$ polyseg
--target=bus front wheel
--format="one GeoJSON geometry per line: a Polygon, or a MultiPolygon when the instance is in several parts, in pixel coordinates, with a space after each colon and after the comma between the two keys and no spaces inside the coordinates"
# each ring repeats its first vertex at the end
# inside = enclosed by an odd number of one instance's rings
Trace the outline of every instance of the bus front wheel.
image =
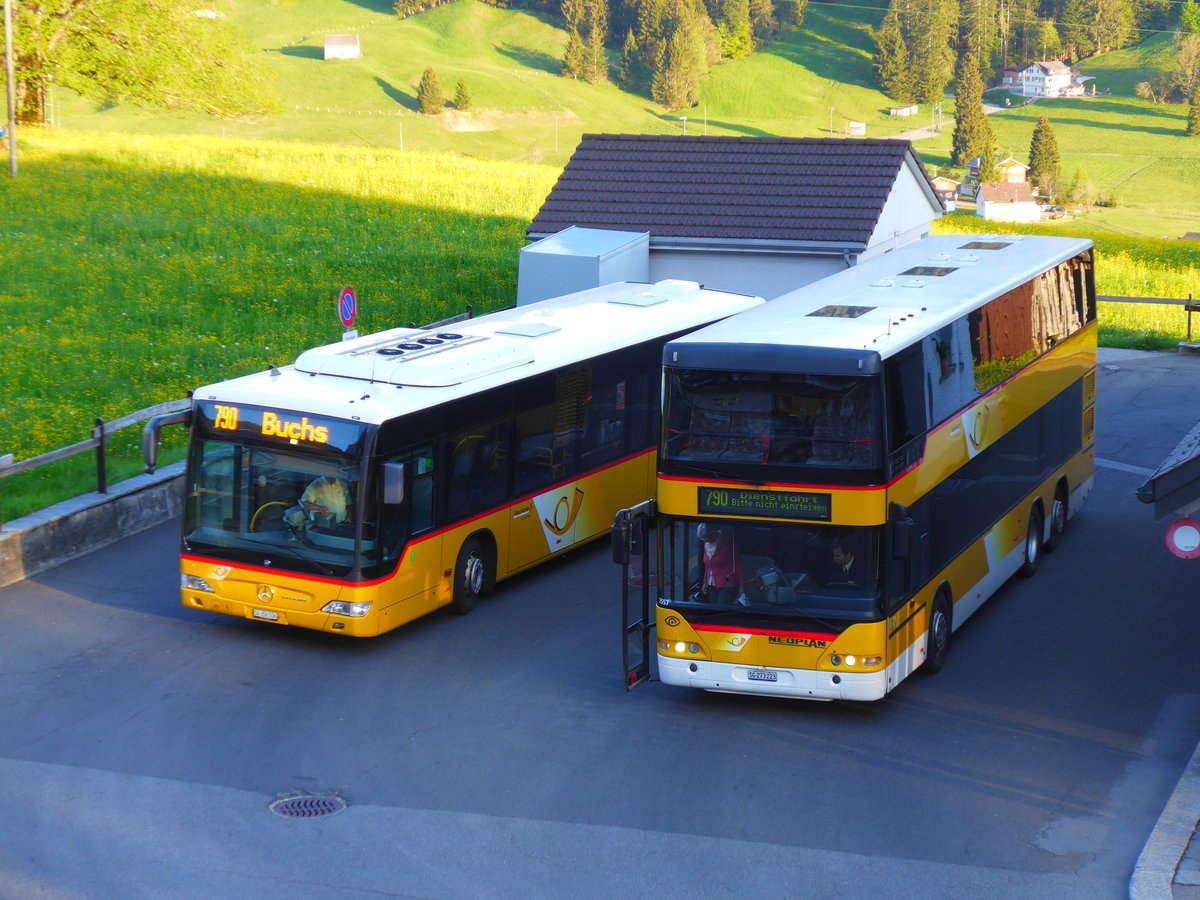
{"type": "Polygon", "coordinates": [[[952,629],[951,610],[950,603],[945,591],[940,591],[934,601],[929,621],[926,648],[926,658],[919,670],[926,674],[934,674],[940,671],[944,665],[949,651],[952,629]]]}
{"type": "Polygon", "coordinates": [[[487,572],[487,559],[481,542],[476,537],[466,541],[460,551],[454,572],[453,594],[449,609],[452,614],[465,615],[475,608],[488,583],[487,572]]]}
{"type": "Polygon", "coordinates": [[[1024,547],[1024,561],[1017,573],[1023,577],[1030,577],[1036,572],[1040,561],[1042,552],[1043,518],[1040,508],[1035,507],[1031,509],[1024,547]]]}

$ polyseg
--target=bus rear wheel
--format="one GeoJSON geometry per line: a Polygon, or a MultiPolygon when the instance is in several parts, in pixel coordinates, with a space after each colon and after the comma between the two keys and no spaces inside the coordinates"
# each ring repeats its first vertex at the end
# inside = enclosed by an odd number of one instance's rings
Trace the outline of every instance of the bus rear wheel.
{"type": "Polygon", "coordinates": [[[943,669],[949,651],[952,629],[951,610],[950,603],[945,591],[940,591],[934,601],[929,621],[926,645],[926,658],[919,671],[932,675],[943,669]]]}
{"type": "Polygon", "coordinates": [[[1036,572],[1040,562],[1043,546],[1042,538],[1043,532],[1043,518],[1040,508],[1035,506],[1031,509],[1026,537],[1024,545],[1024,561],[1017,573],[1023,577],[1030,577],[1036,572]]]}
{"type": "Polygon", "coordinates": [[[470,538],[461,548],[454,571],[453,594],[449,609],[452,614],[465,615],[474,609],[488,584],[487,560],[481,541],[476,538],[470,538]]]}
{"type": "Polygon", "coordinates": [[[1067,491],[1065,484],[1060,484],[1056,490],[1050,513],[1050,531],[1042,549],[1046,552],[1052,552],[1058,545],[1061,538],[1067,527],[1068,509],[1067,491]]]}

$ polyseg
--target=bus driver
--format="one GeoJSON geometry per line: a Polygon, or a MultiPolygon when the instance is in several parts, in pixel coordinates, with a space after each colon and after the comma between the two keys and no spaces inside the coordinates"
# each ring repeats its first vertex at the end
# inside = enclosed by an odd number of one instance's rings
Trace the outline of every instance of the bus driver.
{"type": "Polygon", "coordinates": [[[299,528],[307,521],[315,520],[323,524],[332,525],[347,522],[349,517],[350,497],[343,481],[333,476],[325,475],[317,478],[310,483],[300,497],[298,507],[292,509],[288,515],[288,522],[294,527],[299,528]]]}

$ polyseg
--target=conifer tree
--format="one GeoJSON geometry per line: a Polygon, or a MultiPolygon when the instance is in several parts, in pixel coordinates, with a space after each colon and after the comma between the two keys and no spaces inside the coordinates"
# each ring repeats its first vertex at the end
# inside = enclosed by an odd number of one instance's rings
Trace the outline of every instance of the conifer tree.
{"type": "Polygon", "coordinates": [[[951,45],[957,39],[958,9],[956,0],[892,0],[876,37],[877,52],[873,60],[880,88],[892,98],[903,103],[932,103],[940,100],[953,72],[954,57],[951,45]]]}
{"type": "Polygon", "coordinates": [[[754,43],[751,25],[749,0],[716,0],[716,9],[714,19],[717,28],[721,56],[730,59],[743,58],[754,51],[754,43]]]}
{"type": "Polygon", "coordinates": [[[643,82],[643,68],[639,54],[637,41],[631,28],[627,32],[617,70],[618,83],[627,90],[634,90],[643,82]]]}
{"type": "Polygon", "coordinates": [[[421,113],[425,115],[439,115],[443,112],[445,105],[444,94],[437,75],[432,66],[428,66],[423,73],[417,92],[417,97],[421,113]]]}
{"type": "Polygon", "coordinates": [[[472,102],[465,78],[460,77],[457,82],[453,102],[455,107],[461,111],[466,111],[472,108],[472,102]]]}
{"type": "Polygon", "coordinates": [[[808,0],[778,0],[776,7],[776,18],[783,25],[790,27],[799,28],[804,24],[808,0]]]}
{"type": "Polygon", "coordinates": [[[569,29],[568,38],[561,67],[561,74],[566,77],[578,79],[583,76],[585,66],[586,50],[584,43],[578,31],[573,28],[569,29]]]}
{"type": "Polygon", "coordinates": [[[667,33],[666,18],[666,0],[641,0],[638,6],[637,23],[635,36],[644,63],[651,72],[658,72],[666,46],[667,33]]]}
{"type": "Polygon", "coordinates": [[[749,0],[749,11],[752,33],[756,41],[763,41],[773,35],[778,24],[773,0],[749,0]]]}
{"type": "Polygon", "coordinates": [[[1000,40],[999,36],[997,0],[962,0],[959,28],[958,48],[959,54],[969,53],[977,57],[986,79],[999,61],[1000,40]]]}
{"type": "Polygon", "coordinates": [[[992,183],[996,182],[998,174],[996,166],[996,157],[994,148],[989,143],[982,151],[979,156],[980,161],[978,172],[978,179],[980,184],[987,182],[992,183]]]}
{"type": "Polygon", "coordinates": [[[698,102],[700,83],[707,66],[704,33],[704,22],[682,3],[677,3],[675,9],[677,19],[652,80],[651,89],[652,98],[660,105],[668,109],[677,109],[694,105],[698,102]]]}
{"type": "Polygon", "coordinates": [[[955,112],[955,122],[952,139],[952,163],[957,166],[965,166],[973,159],[982,155],[985,149],[990,150],[994,142],[994,134],[983,110],[982,87],[978,64],[973,55],[967,54],[959,58],[955,112]]]}
{"type": "Polygon", "coordinates": [[[608,83],[608,61],[605,51],[608,32],[608,9],[607,0],[586,0],[584,8],[584,77],[590,84],[608,83]]]}
{"type": "Polygon", "coordinates": [[[1198,86],[1193,93],[1191,99],[1187,118],[1186,133],[1187,136],[1200,136],[1200,86],[1198,86]]]}
{"type": "Polygon", "coordinates": [[[909,58],[913,71],[914,102],[930,104],[940,100],[953,76],[955,59],[952,46],[956,39],[958,26],[958,8],[956,0],[924,0],[915,5],[915,13],[908,38],[909,58]]]}
{"type": "Polygon", "coordinates": [[[907,48],[900,25],[899,16],[893,9],[889,9],[875,37],[877,48],[873,61],[876,82],[880,90],[891,99],[901,103],[911,103],[913,93],[910,84],[907,48]]]}
{"type": "Polygon", "coordinates": [[[1033,132],[1030,148],[1030,156],[1029,181],[1043,194],[1051,198],[1057,196],[1060,173],[1060,161],[1056,138],[1051,124],[1046,116],[1042,116],[1037,123],[1033,132]]]}

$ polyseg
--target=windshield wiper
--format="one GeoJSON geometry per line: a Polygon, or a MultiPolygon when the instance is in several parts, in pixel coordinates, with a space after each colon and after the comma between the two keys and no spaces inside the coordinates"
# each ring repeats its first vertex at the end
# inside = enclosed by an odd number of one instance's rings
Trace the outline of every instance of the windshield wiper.
{"type": "Polygon", "coordinates": [[[272,552],[285,552],[298,559],[311,565],[324,575],[332,575],[334,571],[317,560],[303,553],[299,547],[289,543],[285,544],[275,543],[246,538],[241,539],[245,544],[252,544],[259,547],[269,548],[272,552]]]}
{"type": "Polygon", "coordinates": [[[716,478],[728,478],[728,472],[723,472],[707,467],[681,461],[677,458],[671,458],[669,462],[681,468],[700,473],[716,478]]]}

